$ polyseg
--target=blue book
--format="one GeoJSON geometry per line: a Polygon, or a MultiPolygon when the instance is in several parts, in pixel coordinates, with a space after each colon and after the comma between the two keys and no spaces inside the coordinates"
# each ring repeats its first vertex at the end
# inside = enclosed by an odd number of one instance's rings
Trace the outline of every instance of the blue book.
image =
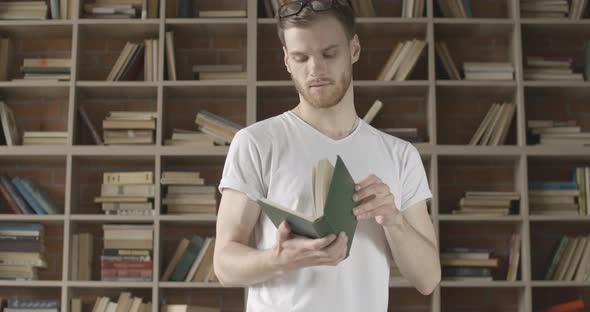
{"type": "Polygon", "coordinates": [[[470,3],[470,0],[463,0],[463,6],[466,13],[466,16],[469,18],[473,17],[472,11],[470,3]]]}
{"type": "Polygon", "coordinates": [[[191,239],[187,248],[179,260],[170,278],[171,281],[185,281],[186,276],[189,272],[192,265],[198,255],[200,250],[204,244],[205,238],[197,235],[194,235],[191,239]]]}
{"type": "Polygon", "coordinates": [[[45,190],[38,184],[33,180],[29,178],[25,178],[20,180],[26,188],[33,197],[40,205],[44,211],[48,214],[57,214],[57,209],[54,203],[49,196],[45,190]]]}
{"type": "Polygon", "coordinates": [[[43,224],[39,223],[16,222],[11,222],[3,221],[5,222],[0,222],[0,230],[13,230],[34,231],[39,231],[43,230],[43,224]]]}
{"type": "Polygon", "coordinates": [[[34,214],[34,212],[31,207],[30,208],[26,201],[15,188],[15,187],[10,181],[9,177],[5,176],[1,176],[0,178],[0,182],[7,191],[12,199],[15,201],[19,209],[21,210],[22,214],[34,214]]]}
{"type": "Polygon", "coordinates": [[[15,186],[19,193],[24,197],[27,202],[33,209],[36,213],[40,215],[44,215],[47,214],[40,204],[38,203],[32,195],[27,189],[24,184],[20,179],[19,177],[13,177],[12,182],[15,186]]]}
{"type": "Polygon", "coordinates": [[[569,190],[578,189],[577,184],[576,182],[568,181],[530,181],[529,184],[529,189],[532,190],[569,190]]]}

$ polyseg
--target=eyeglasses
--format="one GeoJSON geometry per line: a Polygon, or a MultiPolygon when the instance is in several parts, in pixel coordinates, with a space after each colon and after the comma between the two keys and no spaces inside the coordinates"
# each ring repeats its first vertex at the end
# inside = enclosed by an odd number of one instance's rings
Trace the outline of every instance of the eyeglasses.
{"type": "Polygon", "coordinates": [[[299,0],[286,3],[280,6],[278,10],[278,14],[280,18],[288,17],[299,14],[304,7],[308,5],[312,10],[316,12],[323,11],[333,8],[337,3],[340,5],[347,5],[352,8],[351,0],[299,0]]]}

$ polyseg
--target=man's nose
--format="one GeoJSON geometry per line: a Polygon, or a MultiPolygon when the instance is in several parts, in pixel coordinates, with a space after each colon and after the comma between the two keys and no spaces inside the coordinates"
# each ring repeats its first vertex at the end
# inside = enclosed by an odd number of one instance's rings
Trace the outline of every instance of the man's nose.
{"type": "Polygon", "coordinates": [[[323,57],[312,57],[310,60],[310,75],[314,77],[323,77],[327,70],[327,68],[326,62],[323,57]]]}

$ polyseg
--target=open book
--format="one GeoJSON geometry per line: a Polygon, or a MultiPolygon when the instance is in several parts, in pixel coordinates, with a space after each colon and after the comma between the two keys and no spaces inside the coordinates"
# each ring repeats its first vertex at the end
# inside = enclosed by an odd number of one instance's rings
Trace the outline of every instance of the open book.
{"type": "Polygon", "coordinates": [[[320,161],[314,166],[312,176],[312,187],[314,207],[314,216],[308,216],[267,199],[259,199],[257,202],[276,227],[278,227],[286,219],[293,233],[312,238],[320,238],[333,233],[345,232],[348,238],[347,257],[349,254],[357,224],[357,220],[352,211],[360,202],[355,202],[351,199],[355,191],[355,183],[341,158],[337,156],[335,167],[326,159],[320,161]]]}

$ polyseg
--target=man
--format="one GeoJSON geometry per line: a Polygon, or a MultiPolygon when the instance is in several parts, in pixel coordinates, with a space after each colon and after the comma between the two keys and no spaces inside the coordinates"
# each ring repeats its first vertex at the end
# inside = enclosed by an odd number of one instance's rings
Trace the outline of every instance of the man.
{"type": "Polygon", "coordinates": [[[352,66],[359,58],[360,44],[354,29],[354,18],[349,0],[308,0],[286,3],[279,9],[278,30],[283,47],[285,65],[299,93],[300,103],[293,109],[240,130],[231,143],[219,188],[222,193],[218,215],[214,264],[216,274],[222,284],[249,288],[247,301],[248,311],[256,312],[279,311],[373,311],[387,311],[389,288],[389,263],[392,255],[403,275],[423,294],[430,294],[440,281],[440,265],[435,235],[425,201],[432,196],[419,154],[412,144],[377,130],[357,117],[353,101],[352,66]],[[277,230],[255,201],[264,197],[311,216],[311,169],[318,160],[328,158],[334,164],[336,155],[340,155],[357,184],[353,200],[363,202],[354,210],[358,223],[349,257],[345,259],[347,239],[343,232],[315,240],[291,234],[287,223],[283,222],[277,230]]]}

